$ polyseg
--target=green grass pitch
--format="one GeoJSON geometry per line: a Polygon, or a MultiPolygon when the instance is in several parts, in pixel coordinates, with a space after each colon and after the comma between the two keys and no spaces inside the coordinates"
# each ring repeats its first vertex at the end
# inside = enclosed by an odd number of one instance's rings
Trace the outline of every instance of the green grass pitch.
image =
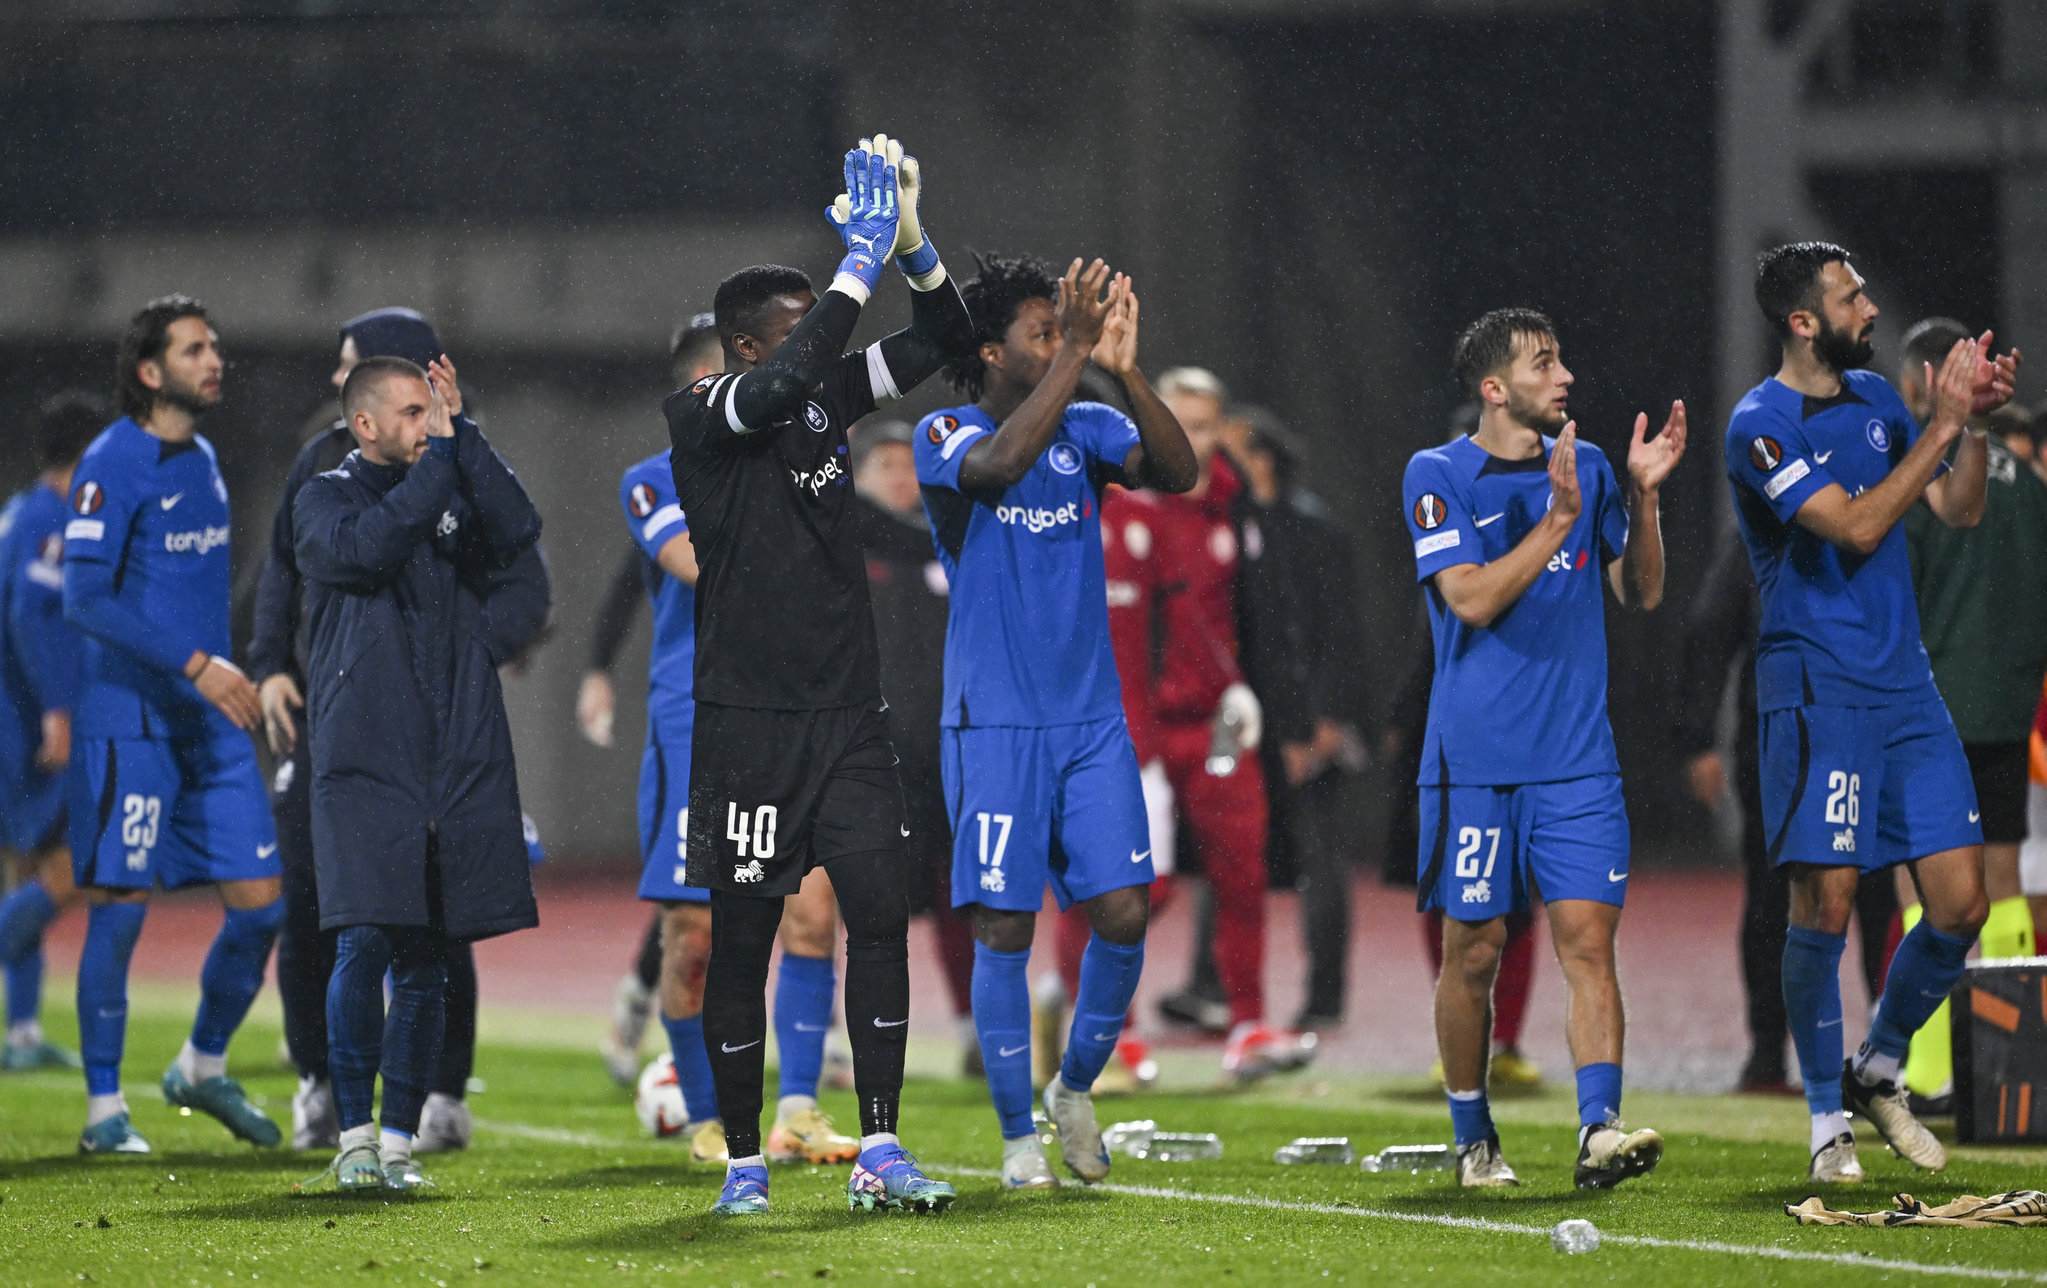
{"type": "MultiPolygon", "coordinates": [[[[1208,1063],[1188,1056],[1168,1069],[1188,1091],[1101,1102],[1102,1118],[1153,1117],[1166,1129],[1215,1130],[1227,1143],[1221,1162],[1168,1164],[1117,1158],[1109,1186],[1009,1197],[990,1178],[1000,1150],[982,1086],[933,1076],[913,1078],[905,1097],[903,1136],[931,1172],[957,1182],[962,1198],[945,1218],[856,1215],[845,1210],[845,1168],[774,1168],[771,1215],[734,1223],[708,1217],[721,1175],[689,1163],[683,1147],[646,1138],[592,1052],[544,1042],[486,1042],[477,1066],[489,1089],[471,1098],[479,1129],[470,1151],[425,1159],[438,1191],[387,1201],[290,1188],[320,1171],[328,1157],[248,1149],[204,1117],[183,1117],[163,1104],[152,1082],[182,1038],[186,1006],[139,1001],[129,1041],[128,1090],[137,1125],[158,1151],[144,1159],[81,1158],[74,1151],[84,1103],[76,1074],[0,1077],[0,1284],[219,1285],[761,1284],[776,1280],[1087,1285],[1214,1284],[1725,1284],[2047,1282],[2047,1230],[1800,1230],[1780,1210],[1805,1196],[1802,1104],[1631,1095],[1629,1120],[1665,1131],[1669,1152],[1656,1175],[1604,1195],[1571,1189],[1574,1111],[1567,1089],[1501,1105],[1503,1143],[1525,1182],[1517,1191],[1463,1195],[1445,1174],[1366,1176],[1353,1168],[1277,1167],[1272,1150],[1297,1135],[1346,1135],[1363,1148],[1444,1139],[1448,1120],[1437,1095],[1421,1083],[1312,1072],[1234,1097],[1198,1089],[1208,1063]],[[1590,1218],[1608,1238],[1595,1254],[1554,1253],[1545,1232],[1566,1217],[1590,1218]]],[[[1866,1142],[1867,1185],[1833,1195],[1837,1206],[1880,1207],[1900,1189],[1939,1199],[2041,1184],[2047,1151],[1962,1151],[1943,1176],[1923,1176],[1866,1142]]],[[[258,1019],[238,1039],[232,1072],[285,1121],[292,1079],[274,1065],[276,1026],[258,1019]]],[[[51,1028],[69,1041],[63,991],[52,989],[51,1028]]],[[[850,1095],[826,1097],[843,1124],[854,1117],[850,1095]]],[[[932,1048],[916,1063],[936,1071],[947,1053],[932,1048]]]]}

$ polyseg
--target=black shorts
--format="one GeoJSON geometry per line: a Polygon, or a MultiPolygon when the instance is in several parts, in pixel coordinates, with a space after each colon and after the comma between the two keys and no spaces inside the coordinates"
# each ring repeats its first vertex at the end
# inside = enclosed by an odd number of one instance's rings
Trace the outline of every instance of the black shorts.
{"type": "Polygon", "coordinates": [[[2024,740],[2006,743],[1964,743],[1964,749],[1976,793],[1984,843],[1992,845],[2016,845],[2026,841],[2028,825],[2029,743],[2024,740]]]}
{"type": "Polygon", "coordinates": [[[723,706],[699,701],[692,735],[686,885],[764,897],[794,895],[809,869],[849,855],[905,851],[904,809],[885,706],[786,711],[723,706]]]}

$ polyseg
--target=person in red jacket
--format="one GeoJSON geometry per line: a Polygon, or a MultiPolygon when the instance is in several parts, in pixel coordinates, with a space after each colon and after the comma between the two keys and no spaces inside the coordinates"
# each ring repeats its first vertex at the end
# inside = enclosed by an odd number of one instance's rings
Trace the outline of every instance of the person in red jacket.
{"type": "Polygon", "coordinates": [[[1262,713],[1238,663],[1236,602],[1240,541],[1231,506],[1244,485],[1217,447],[1227,397],[1221,382],[1204,370],[1180,367],[1161,377],[1158,391],[1186,429],[1203,471],[1195,489],[1181,496],[1114,490],[1103,502],[1103,526],[1111,627],[1128,721],[1141,765],[1161,768],[1202,875],[1211,885],[1217,909],[1214,949],[1233,1021],[1222,1064],[1226,1073],[1243,1082],[1312,1061],[1316,1038],[1267,1025],[1262,988],[1268,803],[1257,754],[1262,713]]]}

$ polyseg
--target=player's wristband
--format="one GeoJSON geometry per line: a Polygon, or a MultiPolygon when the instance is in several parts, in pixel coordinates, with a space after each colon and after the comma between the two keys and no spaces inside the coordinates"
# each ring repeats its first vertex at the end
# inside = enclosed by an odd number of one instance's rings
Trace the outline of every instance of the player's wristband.
{"type": "Polygon", "coordinates": [[[920,289],[931,289],[916,281],[940,266],[939,257],[929,237],[925,236],[913,250],[898,254],[896,258],[901,271],[920,289]]]}
{"type": "Polygon", "coordinates": [[[835,272],[832,289],[840,290],[864,304],[876,288],[885,266],[885,258],[862,249],[855,249],[846,255],[835,272]]]}

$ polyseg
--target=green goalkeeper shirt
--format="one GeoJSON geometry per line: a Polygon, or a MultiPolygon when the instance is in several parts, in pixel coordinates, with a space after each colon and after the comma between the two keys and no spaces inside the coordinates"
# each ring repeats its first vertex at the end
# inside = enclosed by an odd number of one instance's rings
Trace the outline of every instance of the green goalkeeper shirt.
{"type": "Polygon", "coordinates": [[[1908,545],[1923,639],[1937,684],[1963,743],[2020,742],[2029,736],[2047,666],[2047,486],[2031,467],[1993,436],[1988,443],[1988,483],[1983,519],[1974,529],[1949,529],[1924,505],[1915,505],[1906,518],[1908,545]]]}

